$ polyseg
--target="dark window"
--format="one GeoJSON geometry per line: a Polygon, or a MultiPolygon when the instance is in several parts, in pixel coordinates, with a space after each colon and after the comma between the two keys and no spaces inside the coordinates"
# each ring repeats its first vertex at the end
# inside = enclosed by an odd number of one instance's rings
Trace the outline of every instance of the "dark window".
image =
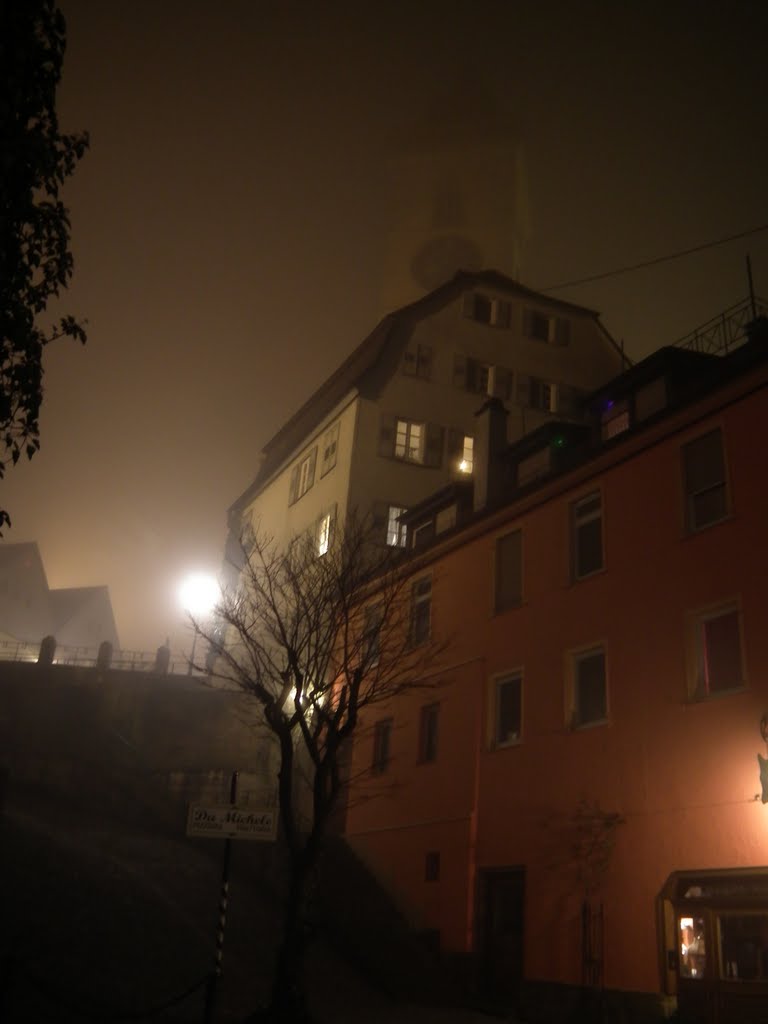
{"type": "Polygon", "coordinates": [[[432,350],[430,346],[418,344],[415,347],[409,348],[404,352],[403,361],[403,373],[407,375],[414,376],[424,379],[429,379],[431,376],[432,360],[432,350]]]}
{"type": "Polygon", "coordinates": [[[515,674],[496,681],[495,692],[495,709],[494,746],[500,747],[518,743],[521,737],[522,709],[522,677],[520,673],[515,674]]]}
{"type": "Polygon", "coordinates": [[[578,726],[604,721],[607,716],[607,701],[604,651],[600,648],[577,656],[574,661],[573,725],[578,726]]]}
{"type": "Polygon", "coordinates": [[[375,667],[378,663],[380,655],[380,647],[383,610],[380,605],[366,607],[364,614],[364,632],[362,640],[362,651],[363,671],[375,667]]]}
{"type": "Polygon", "coordinates": [[[432,703],[421,708],[419,730],[419,762],[432,762],[437,759],[439,709],[439,703],[432,703]]]}
{"type": "Polygon", "coordinates": [[[696,531],[723,519],[728,511],[724,461],[721,430],[716,429],[687,444],[683,448],[684,481],[686,500],[686,522],[689,530],[696,531]]]}
{"type": "Polygon", "coordinates": [[[426,546],[435,538],[435,520],[431,519],[412,528],[413,548],[418,549],[426,546]]]}
{"type": "Polygon", "coordinates": [[[492,300],[486,296],[479,294],[474,294],[472,317],[479,322],[490,324],[492,317],[492,300]]]}
{"type": "Polygon", "coordinates": [[[742,688],[744,684],[741,650],[740,619],[738,608],[729,607],[703,617],[698,620],[697,655],[698,659],[696,696],[702,697],[715,693],[742,688]]]}
{"type": "Polygon", "coordinates": [[[518,530],[499,538],[496,542],[495,603],[495,611],[500,612],[518,606],[522,600],[522,531],[518,530]]]}
{"type": "Polygon", "coordinates": [[[320,476],[322,477],[336,466],[339,434],[339,424],[337,423],[331,429],[327,431],[323,438],[322,447],[321,469],[320,476]]]}
{"type": "Polygon", "coordinates": [[[532,310],[529,317],[529,336],[537,340],[545,341],[549,341],[550,337],[550,318],[532,310]]]}
{"type": "Polygon", "coordinates": [[[430,882],[438,881],[440,876],[440,853],[437,851],[431,851],[426,854],[425,861],[425,881],[430,882]]]}
{"type": "Polygon", "coordinates": [[[596,492],[574,503],[572,507],[572,571],[574,579],[580,579],[603,568],[602,512],[600,493],[596,492]]]}
{"type": "Polygon", "coordinates": [[[431,578],[424,577],[412,583],[411,600],[410,641],[413,646],[419,645],[428,641],[430,634],[431,610],[431,578]]]}
{"type": "Polygon", "coordinates": [[[372,770],[376,773],[380,774],[386,771],[391,759],[391,738],[393,721],[390,717],[376,722],[374,729],[374,740],[372,764],[372,770]]]}

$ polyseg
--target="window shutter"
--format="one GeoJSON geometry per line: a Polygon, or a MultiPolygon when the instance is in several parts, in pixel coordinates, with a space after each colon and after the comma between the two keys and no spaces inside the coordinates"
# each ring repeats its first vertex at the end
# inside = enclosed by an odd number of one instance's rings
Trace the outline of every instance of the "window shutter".
{"type": "Polygon", "coordinates": [[[464,355],[457,353],[454,355],[453,376],[453,382],[454,386],[463,389],[467,386],[467,360],[464,355]]]}
{"type": "Polygon", "coordinates": [[[519,405],[528,406],[531,404],[531,380],[530,376],[519,373],[516,375],[517,379],[516,398],[519,405]]]}
{"type": "Polygon", "coordinates": [[[299,475],[300,464],[295,465],[291,473],[289,489],[289,506],[296,502],[297,495],[298,477],[299,475]]]}
{"type": "Polygon", "coordinates": [[[426,424],[426,438],[425,447],[424,464],[429,467],[438,468],[442,465],[444,432],[444,427],[434,424],[426,424]]]}
{"type": "Polygon", "coordinates": [[[390,414],[383,413],[381,417],[378,450],[379,455],[385,457],[393,457],[394,453],[394,446],[396,417],[390,414]]]}
{"type": "Polygon", "coordinates": [[[554,344],[562,346],[568,345],[570,341],[571,325],[570,321],[561,317],[556,317],[555,328],[554,344]]]}
{"type": "Polygon", "coordinates": [[[313,486],[315,477],[315,473],[317,458],[317,445],[312,450],[309,457],[309,466],[308,475],[307,490],[313,486]]]}

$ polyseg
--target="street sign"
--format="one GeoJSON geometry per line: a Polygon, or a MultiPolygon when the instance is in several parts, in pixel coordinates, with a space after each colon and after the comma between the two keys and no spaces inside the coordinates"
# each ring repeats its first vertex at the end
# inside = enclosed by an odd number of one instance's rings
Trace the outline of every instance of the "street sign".
{"type": "Polygon", "coordinates": [[[231,805],[209,806],[189,805],[186,834],[191,837],[237,839],[264,841],[274,841],[277,833],[277,813],[270,809],[257,809],[231,805]]]}

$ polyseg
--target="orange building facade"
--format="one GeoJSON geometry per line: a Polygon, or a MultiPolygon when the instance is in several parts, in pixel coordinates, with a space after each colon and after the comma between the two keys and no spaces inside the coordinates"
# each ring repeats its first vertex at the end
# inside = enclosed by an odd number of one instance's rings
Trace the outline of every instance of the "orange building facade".
{"type": "Polygon", "coordinates": [[[510,999],[542,986],[564,1000],[587,988],[641,1003],[661,1015],[678,1003],[683,1020],[762,1021],[768,1001],[768,807],[763,804],[757,753],[764,755],[768,696],[768,462],[763,435],[768,419],[768,345],[757,337],[727,358],[663,350],[593,395],[589,436],[550,428],[502,453],[493,450],[494,418],[505,414],[498,406],[479,413],[473,499],[455,486],[410,513],[408,525],[413,551],[414,597],[435,638],[448,640],[448,652],[434,688],[409,694],[366,721],[355,742],[351,777],[363,776],[347,811],[347,839],[389,889],[412,922],[447,954],[465,954],[477,983],[510,999]]]}

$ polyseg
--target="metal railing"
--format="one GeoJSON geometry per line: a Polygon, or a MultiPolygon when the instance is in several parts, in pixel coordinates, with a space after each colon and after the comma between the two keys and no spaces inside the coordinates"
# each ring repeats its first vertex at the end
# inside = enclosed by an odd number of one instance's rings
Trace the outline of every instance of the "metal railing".
{"type": "MultiPolygon", "coordinates": [[[[123,671],[148,672],[157,671],[157,653],[115,649],[112,653],[109,662],[109,668],[123,671]]],[[[60,665],[95,668],[99,661],[99,649],[82,646],[72,646],[57,644],[52,664],[60,665]]],[[[0,662],[18,662],[37,663],[41,653],[41,645],[37,643],[8,640],[0,641],[0,662]]],[[[189,667],[189,659],[179,652],[175,652],[171,654],[167,670],[170,674],[187,672],[189,667]]]]}
{"type": "Polygon", "coordinates": [[[768,304],[762,299],[748,297],[741,302],[729,308],[674,343],[676,347],[680,347],[707,354],[724,355],[743,344],[747,339],[747,327],[756,317],[768,315],[768,304]]]}

